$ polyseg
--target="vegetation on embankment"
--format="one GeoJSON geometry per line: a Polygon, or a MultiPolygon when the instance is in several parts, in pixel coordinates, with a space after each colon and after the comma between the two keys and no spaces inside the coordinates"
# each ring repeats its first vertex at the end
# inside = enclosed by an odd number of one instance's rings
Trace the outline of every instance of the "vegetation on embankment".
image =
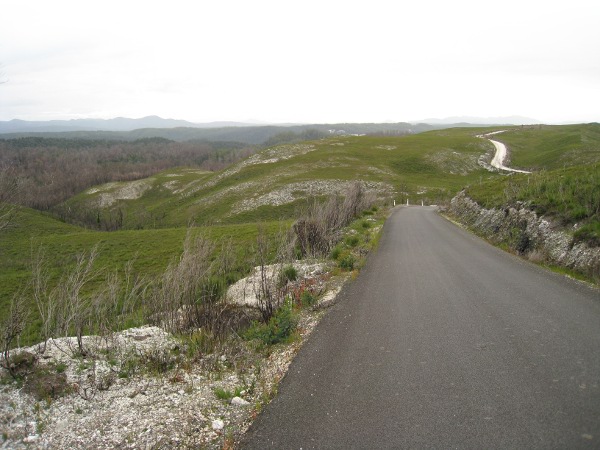
{"type": "Polygon", "coordinates": [[[555,270],[598,283],[600,278],[600,162],[586,166],[578,166],[529,174],[515,174],[491,181],[472,185],[455,196],[446,209],[447,213],[476,233],[494,244],[518,254],[534,262],[545,265],[555,270]]]}
{"type": "MultiPolygon", "coordinates": [[[[94,267],[97,273],[86,287],[90,292],[103,285],[108,275],[115,272],[121,276],[129,263],[136,276],[152,279],[164,272],[170,262],[181,254],[186,234],[186,228],[176,228],[153,230],[127,230],[108,233],[91,231],[65,224],[34,210],[20,209],[17,216],[18,222],[0,234],[0,307],[5,308],[13,296],[23,292],[29,309],[36,309],[29,291],[32,265],[38,252],[41,248],[45,256],[45,270],[49,276],[49,288],[56,285],[64,274],[74,267],[78,255],[97,249],[94,267]]],[[[244,275],[252,267],[253,245],[258,234],[258,223],[190,228],[192,237],[203,235],[212,245],[212,250],[208,257],[213,261],[221,254],[223,248],[228,249],[229,264],[227,278],[234,280],[244,275]]],[[[291,222],[263,222],[260,226],[267,237],[273,238],[290,227],[291,222]]],[[[35,342],[42,324],[34,313],[31,323],[23,333],[23,342],[35,342]]]]}
{"type": "MultiPolygon", "coordinates": [[[[228,291],[225,301],[219,281],[230,265],[228,248],[217,249],[218,257],[211,259],[213,243],[190,230],[178,255],[154,281],[130,273],[120,284],[116,277],[107,277],[105,283],[79,295],[73,287],[100,274],[95,264],[88,269],[92,254],[88,252],[75,266],[65,267],[64,282],[48,290],[34,279],[32,293],[42,293],[44,312],[49,306],[62,326],[57,327],[51,319],[44,331],[56,338],[49,343],[3,354],[0,372],[3,423],[10,425],[1,428],[4,445],[33,440],[44,445],[70,447],[84,439],[97,447],[113,446],[135,434],[146,445],[229,448],[273,395],[293,356],[333,300],[343,281],[354,275],[369,250],[374,247],[387,211],[371,206],[356,183],[354,192],[348,192],[345,198],[313,203],[292,229],[312,232],[301,233],[303,245],[292,245],[299,232],[268,237],[262,229],[253,241],[257,276],[241,280],[228,291]],[[146,320],[161,327],[141,327],[115,333],[137,308],[146,320]],[[239,284],[256,293],[260,313],[238,304],[247,297],[236,289],[239,284]],[[327,261],[290,261],[290,251],[297,256],[302,253],[323,258],[327,261]],[[67,322],[76,338],[63,338],[67,322]],[[92,332],[93,336],[81,336],[80,332],[92,332]],[[122,423],[136,423],[123,429],[122,423]]],[[[2,338],[19,331],[24,315],[23,303],[12,302],[2,323],[2,338]]]]}
{"type": "Polygon", "coordinates": [[[600,247],[600,163],[581,166],[574,166],[569,168],[526,174],[516,174],[484,183],[473,184],[466,189],[466,194],[485,208],[505,209],[516,206],[519,201],[526,207],[573,234],[575,242],[583,242],[592,247],[600,247]]]}

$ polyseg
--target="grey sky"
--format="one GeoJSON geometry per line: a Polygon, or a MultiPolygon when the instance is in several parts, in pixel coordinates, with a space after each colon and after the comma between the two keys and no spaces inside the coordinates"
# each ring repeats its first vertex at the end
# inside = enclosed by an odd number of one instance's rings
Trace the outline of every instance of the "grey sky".
{"type": "Polygon", "coordinates": [[[497,2],[463,0],[407,2],[371,0],[367,2],[230,0],[208,1],[119,1],[3,0],[0,24],[0,103],[0,121],[16,118],[28,120],[155,115],[198,122],[251,119],[274,122],[359,122],[398,121],[462,115],[485,116],[525,115],[547,122],[600,121],[600,3],[595,0],[552,1],[508,0],[497,2]]]}

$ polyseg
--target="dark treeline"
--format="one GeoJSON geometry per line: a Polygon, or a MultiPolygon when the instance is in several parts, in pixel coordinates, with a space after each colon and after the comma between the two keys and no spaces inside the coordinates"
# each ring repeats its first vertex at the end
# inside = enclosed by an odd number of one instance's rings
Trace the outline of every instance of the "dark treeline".
{"type": "Polygon", "coordinates": [[[76,194],[92,186],[113,181],[129,181],[147,177],[169,168],[182,166],[197,167],[213,171],[221,169],[252,154],[256,149],[243,144],[228,142],[176,142],[161,138],[150,138],[129,142],[29,137],[16,139],[0,140],[0,168],[9,168],[11,172],[19,181],[18,193],[14,200],[17,204],[42,210],[47,210],[76,194]]]}

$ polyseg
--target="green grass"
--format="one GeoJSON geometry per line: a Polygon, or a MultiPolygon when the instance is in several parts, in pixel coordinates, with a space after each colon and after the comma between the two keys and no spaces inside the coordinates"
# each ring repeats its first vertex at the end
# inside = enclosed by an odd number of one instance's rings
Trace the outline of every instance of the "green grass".
{"type": "MultiPolygon", "coordinates": [[[[100,232],[87,230],[63,223],[39,212],[22,208],[14,225],[0,235],[0,309],[5,310],[14,294],[28,285],[31,272],[30,266],[33,254],[43,247],[52,283],[56,283],[67,269],[73,266],[78,255],[97,246],[99,254],[94,267],[108,271],[121,270],[132,260],[135,273],[148,277],[156,276],[164,270],[170,261],[181,253],[187,231],[185,227],[177,228],[142,230],[128,230],[113,232],[100,232]]],[[[221,244],[231,242],[236,262],[233,268],[233,275],[242,276],[250,269],[249,265],[258,232],[259,225],[264,227],[267,235],[273,237],[290,227],[291,222],[280,222],[251,223],[200,227],[195,228],[192,232],[203,235],[215,243],[215,255],[221,249],[221,244]]],[[[24,342],[32,341],[40,324],[36,320],[24,334],[24,342]]],[[[104,282],[101,276],[90,285],[91,290],[104,282]]]]}

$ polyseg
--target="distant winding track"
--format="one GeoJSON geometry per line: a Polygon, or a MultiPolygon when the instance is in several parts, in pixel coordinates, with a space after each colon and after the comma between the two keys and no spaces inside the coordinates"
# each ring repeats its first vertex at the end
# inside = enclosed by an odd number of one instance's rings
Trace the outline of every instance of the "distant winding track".
{"type": "Polygon", "coordinates": [[[247,433],[242,449],[306,449],[429,448],[443,449],[538,448],[600,448],[600,291],[546,271],[497,249],[440,217],[432,207],[397,207],[385,225],[378,250],[370,256],[359,277],[342,291],[339,302],[328,312],[292,363],[275,399],[263,411],[247,433]]]}
{"type": "Polygon", "coordinates": [[[510,168],[504,165],[505,160],[507,155],[507,150],[506,145],[501,142],[490,139],[489,140],[489,136],[499,134],[504,132],[505,130],[498,131],[489,133],[482,135],[478,135],[478,137],[487,139],[493,144],[496,150],[494,157],[491,162],[491,166],[495,167],[495,168],[507,171],[519,173],[532,173],[528,171],[510,168]]]}

